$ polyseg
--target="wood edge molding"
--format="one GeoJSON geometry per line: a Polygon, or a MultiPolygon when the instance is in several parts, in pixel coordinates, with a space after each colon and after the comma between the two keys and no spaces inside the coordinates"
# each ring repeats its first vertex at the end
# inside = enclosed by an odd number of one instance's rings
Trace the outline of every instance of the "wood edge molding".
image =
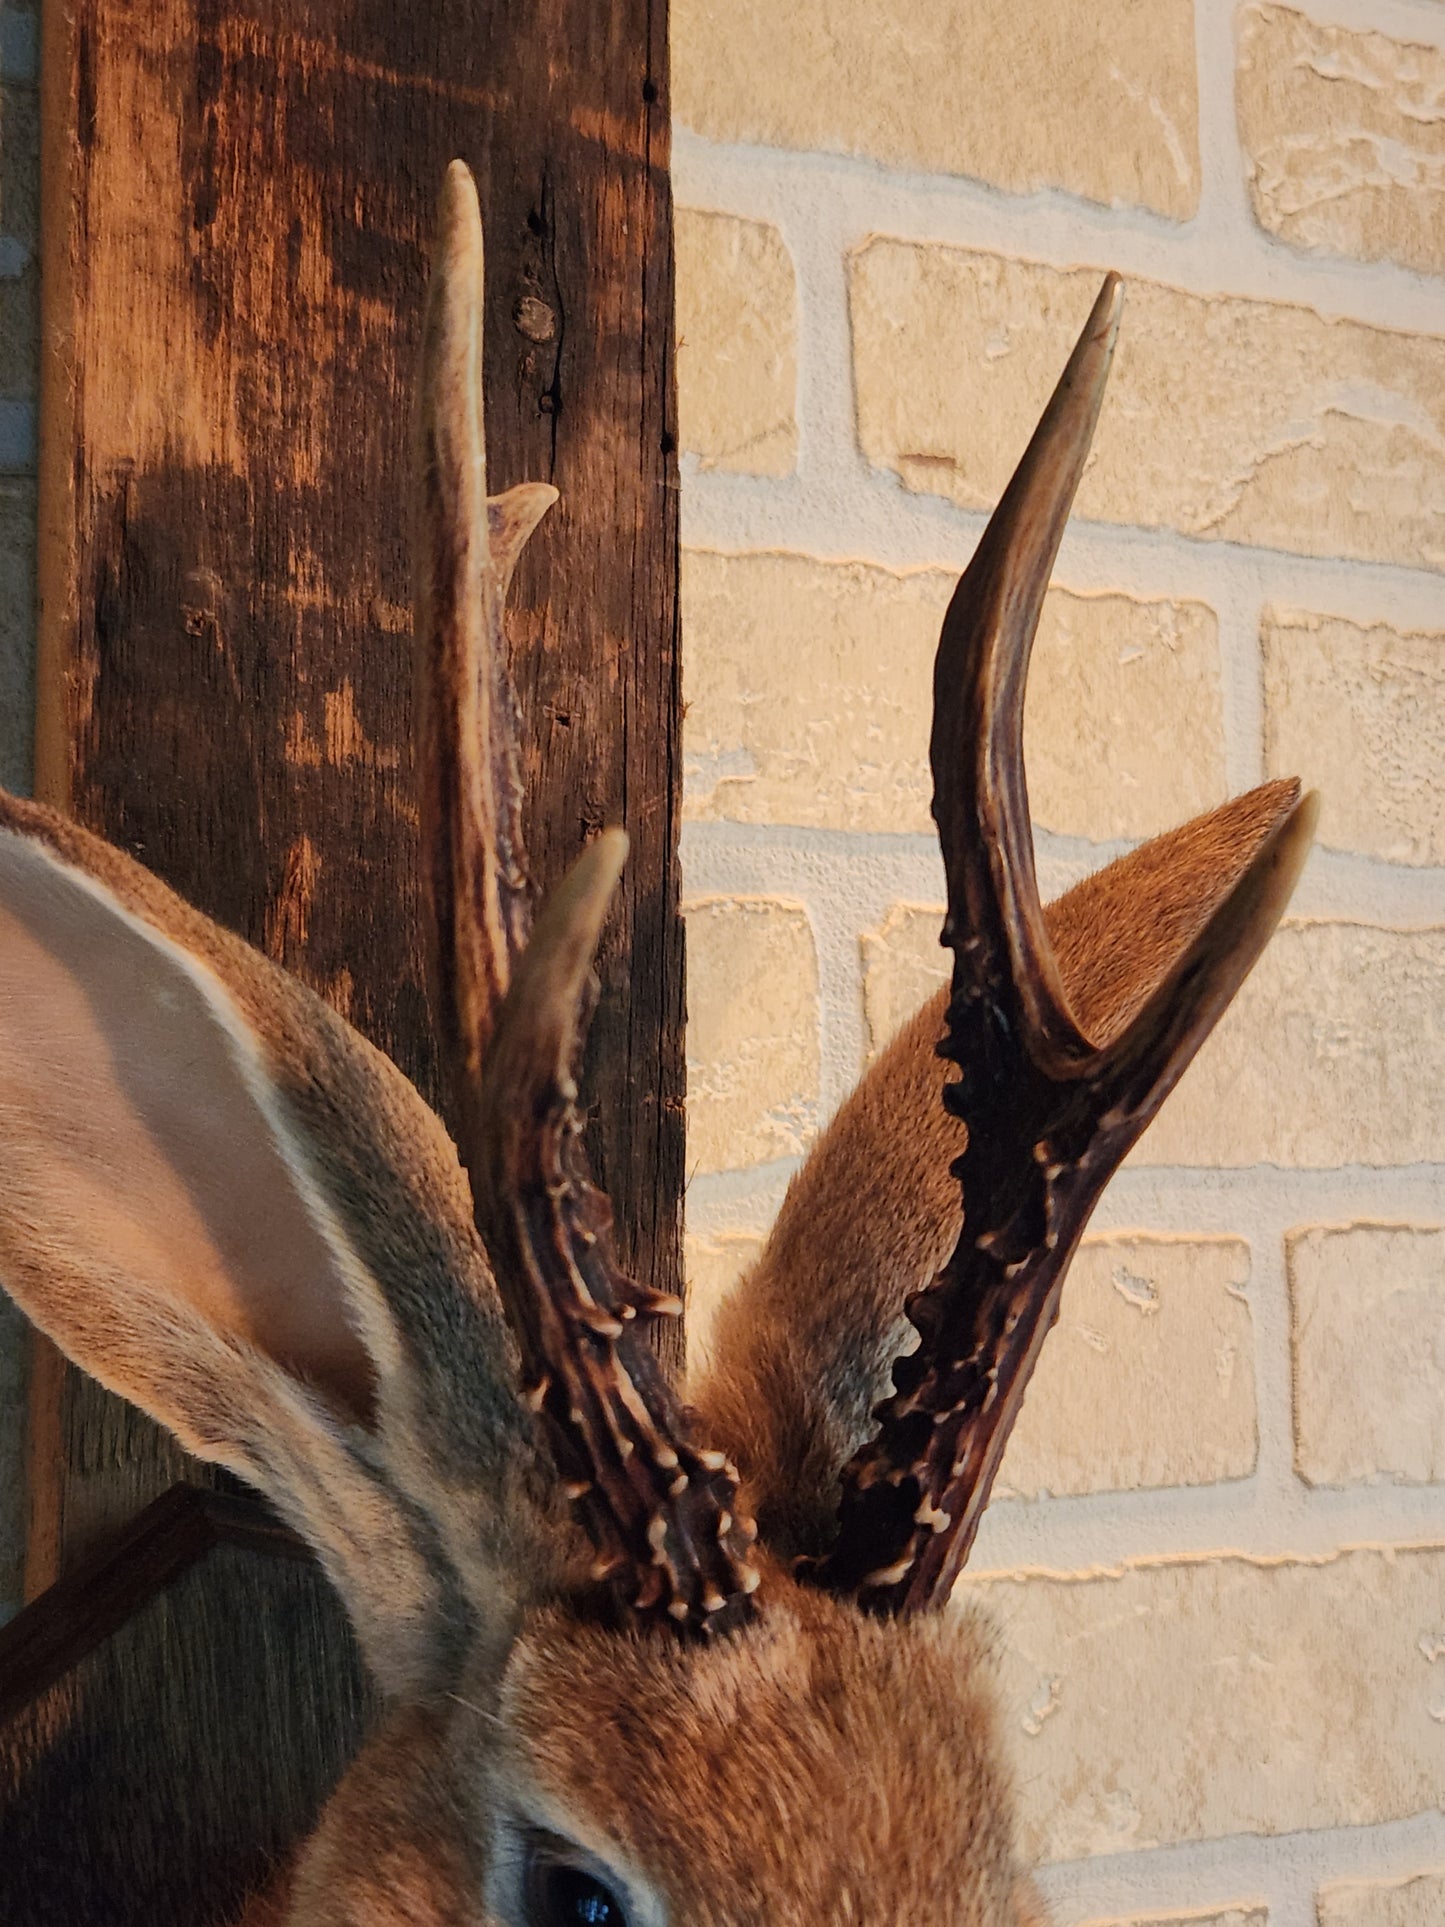
{"type": "Polygon", "coordinates": [[[274,1558],[309,1561],[310,1551],[255,1498],[176,1484],[135,1517],[108,1544],[30,1602],[0,1632],[0,1725],[8,1721],[62,1678],[215,1547],[232,1546],[274,1558]]]}

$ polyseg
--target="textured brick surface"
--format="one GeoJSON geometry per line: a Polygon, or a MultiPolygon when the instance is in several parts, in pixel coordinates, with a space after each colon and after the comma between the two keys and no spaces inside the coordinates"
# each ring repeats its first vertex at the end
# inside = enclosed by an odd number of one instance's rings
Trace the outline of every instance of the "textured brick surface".
{"type": "Polygon", "coordinates": [[[9,82],[19,82],[34,85],[38,79],[39,61],[39,16],[37,0],[0,0],[0,76],[9,82]]]}
{"type": "Polygon", "coordinates": [[[1081,1927],[1267,1927],[1268,1909],[1245,1906],[1182,1914],[1113,1916],[1088,1920],[1081,1927]]]}
{"type": "MultiPolygon", "coordinates": [[[[683,565],[686,809],[690,816],[847,829],[932,832],[928,762],[932,666],[942,618],[957,577],[939,570],[907,573],[778,553],[732,555],[688,550],[683,565]]],[[[1046,602],[1029,683],[1025,743],[1033,815],[1046,828],[1099,840],[1143,836],[1207,807],[1225,792],[1217,620],[1204,604],[1053,591],[1046,602]]]]}
{"type": "Polygon", "coordinates": [[[679,418],[682,448],[701,457],[703,467],[775,475],[790,472],[796,459],[796,295],[792,263],[777,228],[721,214],[680,208],[675,212],[679,418]]]}
{"type": "Polygon", "coordinates": [[[818,996],[816,955],[807,916],[800,904],[772,897],[712,897],[686,904],[688,975],[688,1168],[709,1171],[739,1168],[800,1154],[816,1130],[819,1087],[818,996]]]}
{"type": "Polygon", "coordinates": [[[1445,766],[1445,634],[1403,633],[1384,624],[1363,628],[1342,619],[1312,613],[1270,611],[1263,624],[1266,762],[1270,774],[1297,774],[1322,793],[1320,842],[1397,862],[1445,864],[1445,795],[1439,778],[1445,766]]]}
{"type": "Polygon", "coordinates": [[[1437,1927],[1445,1917],[1445,1873],[1428,1872],[1393,1883],[1336,1883],[1320,1889],[1317,1912],[1319,1927],[1437,1927]]]}
{"type": "MultiPolygon", "coordinates": [[[[33,400],[38,392],[39,272],[33,256],[17,276],[0,278],[0,401],[33,400]]],[[[0,453],[0,472],[9,464],[9,457],[0,453]]]]}
{"type": "Polygon", "coordinates": [[[1001,1657],[1004,1722],[1017,1761],[1025,1850],[1051,1860],[1127,1851],[1167,1842],[1384,1822],[1435,1808],[1445,1772],[1445,1661],[1430,1657],[1444,1640],[1445,1546],[1349,1551],[1322,1562],[1210,1556],[1065,1579],[1041,1574],[964,1582],[1008,1630],[1001,1657]]]}
{"type": "Polygon", "coordinates": [[[1239,16],[1237,106],[1252,204],[1260,226],[1298,247],[1328,250],[1370,261],[1388,258],[1429,273],[1445,269],[1445,54],[1438,49],[1319,23],[1288,7],[1258,5],[1245,7],[1239,16]]]}
{"type": "MultiPolygon", "coordinates": [[[[1207,298],[1141,279],[1128,288],[1119,352],[1076,511],[1084,517],[1327,556],[1368,558],[1445,569],[1445,340],[1323,318],[1309,308],[1241,299],[1207,298]]],[[[905,485],[975,508],[992,508],[1022,450],[1098,290],[1098,270],[1067,271],[950,248],[874,238],[851,256],[851,295],[860,442],[869,461],[898,473],[905,485]]]]}
{"type": "Polygon", "coordinates": [[[1381,1477],[1417,1483],[1445,1480],[1445,1231],[1435,1228],[1360,1224],[1295,1232],[1288,1241],[1294,1367],[1296,1464],[1301,1476],[1316,1485],[1338,1485],[1381,1477]]]}
{"type": "Polygon", "coordinates": [[[1238,1240],[1120,1236],[1089,1240],[1078,1252],[1067,1276],[1059,1321],[1049,1335],[1002,1465],[997,1490],[1021,1496],[1202,1484],[1245,1476],[1254,1468],[1257,1447],[1252,1320],[1245,1290],[1250,1271],[1248,1247],[1238,1240]]]}
{"type": "Polygon", "coordinates": [[[1055,185],[1104,202],[1137,203],[1180,218],[1195,212],[1199,182],[1193,23],[1190,0],[1103,0],[1088,9],[1062,8],[1053,0],[937,0],[907,8],[880,8],[862,0],[733,0],[673,0],[674,110],[681,124],[714,138],[856,154],[923,171],[973,175],[1014,191],[1055,185]]]}
{"type": "MultiPolygon", "coordinates": [[[[1236,1001],[1130,1157],[1136,1163],[1239,1166],[1260,1163],[1309,1166],[1412,1163],[1445,1157],[1445,1034],[1438,1017],[1445,991],[1445,930],[1400,931],[1364,924],[1324,922],[1289,923],[1277,932],[1236,1001]]],[[[947,975],[946,953],[936,944],[942,907],[899,904],[862,942],[865,1010],[871,1047],[876,1050],[947,975]]]]}
{"type": "Polygon", "coordinates": [[[1300,922],[1279,929],[1235,1002],[1132,1156],[1135,1162],[1235,1165],[1403,1164],[1445,1158],[1445,1030],[1439,1015],[1445,995],[1445,930],[1402,931],[1349,922],[1300,922]]]}
{"type": "Polygon", "coordinates": [[[25,478],[0,478],[0,786],[23,791],[30,786],[33,725],[33,668],[35,581],[35,483],[25,478]]]}
{"type": "Polygon", "coordinates": [[[706,1358],[712,1322],[722,1298],[752,1264],[763,1246],[761,1235],[737,1232],[720,1232],[708,1237],[689,1232],[685,1238],[684,1259],[687,1288],[686,1330],[689,1362],[694,1366],[706,1358]]]}
{"type": "Polygon", "coordinates": [[[893,904],[877,929],[863,934],[860,941],[864,986],[864,1006],[869,1052],[875,1055],[923,1002],[949,977],[952,956],[939,943],[944,905],[893,904]]]}

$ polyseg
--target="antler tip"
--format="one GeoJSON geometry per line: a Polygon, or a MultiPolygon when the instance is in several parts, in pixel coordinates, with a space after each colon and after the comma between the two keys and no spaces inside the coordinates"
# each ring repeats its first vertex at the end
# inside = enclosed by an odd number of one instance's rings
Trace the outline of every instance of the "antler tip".
{"type": "Polygon", "coordinates": [[[445,173],[440,198],[440,209],[443,217],[459,218],[473,212],[480,219],[478,193],[472,171],[462,159],[456,158],[449,163],[445,173]]]}
{"type": "Polygon", "coordinates": [[[1101,330],[1105,329],[1116,330],[1122,313],[1125,283],[1117,271],[1111,270],[1106,273],[1090,319],[1094,329],[1101,330]]]}
{"type": "Polygon", "coordinates": [[[450,284],[475,282],[475,290],[468,286],[468,296],[479,300],[483,235],[479,195],[474,176],[464,161],[452,160],[447,168],[437,206],[433,277],[440,276],[440,286],[444,288],[450,284]]]}
{"type": "Polygon", "coordinates": [[[604,922],[629,850],[629,836],[619,828],[608,828],[587,845],[546,902],[519,965],[514,987],[499,1023],[497,1057],[517,1049],[535,1067],[568,1065],[575,1053],[585,988],[604,922]]]}

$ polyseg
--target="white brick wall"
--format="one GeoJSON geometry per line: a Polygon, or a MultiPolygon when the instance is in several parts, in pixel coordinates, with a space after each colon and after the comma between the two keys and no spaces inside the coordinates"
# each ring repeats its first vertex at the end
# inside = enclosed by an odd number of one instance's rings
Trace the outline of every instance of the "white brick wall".
{"type": "MultiPolygon", "coordinates": [[[[794,1088],[794,1117],[830,1113],[879,1041],[938,979],[939,864],[926,817],[926,676],[939,609],[1062,364],[1103,267],[1128,281],[1118,366],[1039,642],[1027,737],[1043,885],[1050,895],[1136,838],[1288,766],[1326,791],[1321,837],[1282,940],[1101,1205],[972,1565],[1003,1623],[1005,1719],[1019,1759],[1024,1817],[1060,1927],[1410,1927],[1439,1917],[1445,1853],[1445,774],[1440,752],[1445,638],[1445,183],[1440,135],[1445,9],[1434,0],[1317,0],[1077,8],[1061,0],[984,4],[673,0],[680,308],[704,307],[728,353],[682,344],[687,890],[710,905],[690,1000],[719,977],[711,949],[726,898],[774,902],[811,929],[816,1054],[794,1088]],[[745,257],[761,265],[746,291],[727,284],[745,257]]],[[[738,1134],[697,1159],[688,1201],[695,1326],[756,1250],[796,1160],[749,1150],[780,1103],[775,1055],[759,1051],[770,1081],[729,1087],[738,1134]]],[[[733,1071],[748,1058],[749,993],[738,990],[716,1049],[733,1071]]],[[[775,1023],[780,986],[759,983],[758,1037],[775,1023]]],[[[690,1050],[705,1093],[713,1071],[697,1025],[690,1050]]]]}

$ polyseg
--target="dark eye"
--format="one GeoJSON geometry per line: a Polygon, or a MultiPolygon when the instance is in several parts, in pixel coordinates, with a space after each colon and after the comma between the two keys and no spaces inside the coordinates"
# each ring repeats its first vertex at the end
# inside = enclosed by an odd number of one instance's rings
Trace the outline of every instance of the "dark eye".
{"type": "Polygon", "coordinates": [[[627,1927],[626,1911],[612,1890],[592,1873],[549,1856],[546,1852],[533,1852],[527,1872],[527,1916],[529,1927],[627,1927]]]}

